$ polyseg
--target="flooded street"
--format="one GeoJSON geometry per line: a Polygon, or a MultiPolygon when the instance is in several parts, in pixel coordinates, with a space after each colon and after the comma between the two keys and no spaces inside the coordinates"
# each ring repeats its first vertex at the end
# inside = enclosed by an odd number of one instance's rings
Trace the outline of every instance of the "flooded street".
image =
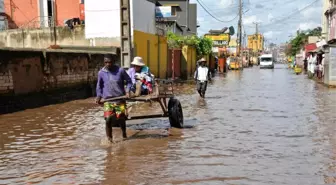
{"type": "MultiPolygon", "coordinates": [[[[221,75],[216,76],[213,83],[208,88],[205,100],[200,100],[194,89],[194,85],[183,85],[178,87],[178,99],[182,102],[186,129],[172,129],[168,131],[169,125],[168,119],[141,120],[128,122],[128,140],[110,145],[105,143],[105,131],[101,107],[92,104],[93,99],[81,100],[24,111],[0,116],[0,184],[212,184],[267,185],[276,184],[287,185],[302,184],[307,185],[336,184],[336,90],[327,88],[309,79],[304,75],[295,75],[283,65],[276,65],[274,70],[261,70],[257,67],[245,69],[241,71],[230,71],[227,76],[221,75]]],[[[143,106],[139,112],[147,108],[157,112],[157,104],[153,107],[143,106]]],[[[120,138],[120,129],[116,128],[113,133],[116,138],[120,138]]]]}

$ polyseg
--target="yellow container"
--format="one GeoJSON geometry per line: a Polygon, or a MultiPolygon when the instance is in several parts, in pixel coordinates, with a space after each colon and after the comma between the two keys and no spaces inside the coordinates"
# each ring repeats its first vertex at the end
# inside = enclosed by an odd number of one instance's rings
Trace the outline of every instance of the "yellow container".
{"type": "Polygon", "coordinates": [[[302,72],[302,68],[296,67],[295,66],[294,70],[296,74],[300,74],[302,72]]]}
{"type": "Polygon", "coordinates": [[[230,62],[230,68],[233,69],[239,69],[239,65],[238,62],[230,62]]]}

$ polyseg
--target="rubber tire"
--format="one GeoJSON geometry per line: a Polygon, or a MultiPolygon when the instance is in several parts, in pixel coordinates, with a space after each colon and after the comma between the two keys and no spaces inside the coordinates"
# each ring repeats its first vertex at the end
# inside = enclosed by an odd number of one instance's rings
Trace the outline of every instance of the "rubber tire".
{"type": "Polygon", "coordinates": [[[170,126],[174,128],[182,128],[184,127],[184,123],[183,112],[182,107],[180,101],[174,98],[170,98],[168,104],[168,110],[170,126]]]}

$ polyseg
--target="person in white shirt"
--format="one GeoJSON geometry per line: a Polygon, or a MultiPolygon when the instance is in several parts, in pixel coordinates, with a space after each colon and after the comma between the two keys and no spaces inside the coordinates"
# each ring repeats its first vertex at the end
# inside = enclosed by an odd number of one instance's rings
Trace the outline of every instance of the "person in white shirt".
{"type": "Polygon", "coordinates": [[[321,77],[324,77],[324,72],[325,58],[325,54],[322,55],[322,60],[320,66],[321,73],[321,77]]]}
{"type": "Polygon", "coordinates": [[[231,57],[229,57],[231,56],[227,57],[226,63],[227,69],[230,69],[230,63],[231,57]]]}
{"type": "Polygon", "coordinates": [[[202,98],[204,98],[207,87],[208,80],[209,81],[211,81],[211,74],[207,66],[205,66],[205,62],[206,62],[205,58],[203,58],[198,62],[200,62],[200,66],[198,66],[196,70],[194,76],[195,81],[196,79],[197,89],[197,90],[199,94],[202,98]]]}
{"type": "Polygon", "coordinates": [[[315,53],[313,53],[312,60],[311,70],[312,76],[313,78],[315,76],[317,67],[317,54],[315,53]]]}

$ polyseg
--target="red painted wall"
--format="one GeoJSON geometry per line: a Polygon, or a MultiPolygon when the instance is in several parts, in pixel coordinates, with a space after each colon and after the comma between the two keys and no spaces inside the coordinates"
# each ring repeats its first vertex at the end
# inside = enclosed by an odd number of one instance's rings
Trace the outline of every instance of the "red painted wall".
{"type": "Polygon", "coordinates": [[[85,9],[84,4],[80,4],[80,18],[81,20],[85,20],[85,9]]]}
{"type": "MultiPolygon", "coordinates": [[[[38,27],[40,24],[39,5],[38,0],[4,0],[5,9],[5,13],[7,14],[8,23],[10,29],[17,28],[25,26],[26,27],[38,27]]],[[[55,0],[55,9],[56,21],[58,26],[64,26],[64,20],[72,18],[80,18],[80,0],[55,0]]]]}
{"type": "Polygon", "coordinates": [[[80,1],[78,0],[55,0],[56,8],[56,20],[58,25],[64,25],[64,21],[67,19],[76,18],[80,18],[80,1]]]}
{"type": "Polygon", "coordinates": [[[38,13],[38,0],[4,0],[5,12],[7,14],[8,24],[9,28],[16,28],[21,27],[28,24],[30,22],[34,22],[34,19],[38,19],[39,14],[38,13]]]}

